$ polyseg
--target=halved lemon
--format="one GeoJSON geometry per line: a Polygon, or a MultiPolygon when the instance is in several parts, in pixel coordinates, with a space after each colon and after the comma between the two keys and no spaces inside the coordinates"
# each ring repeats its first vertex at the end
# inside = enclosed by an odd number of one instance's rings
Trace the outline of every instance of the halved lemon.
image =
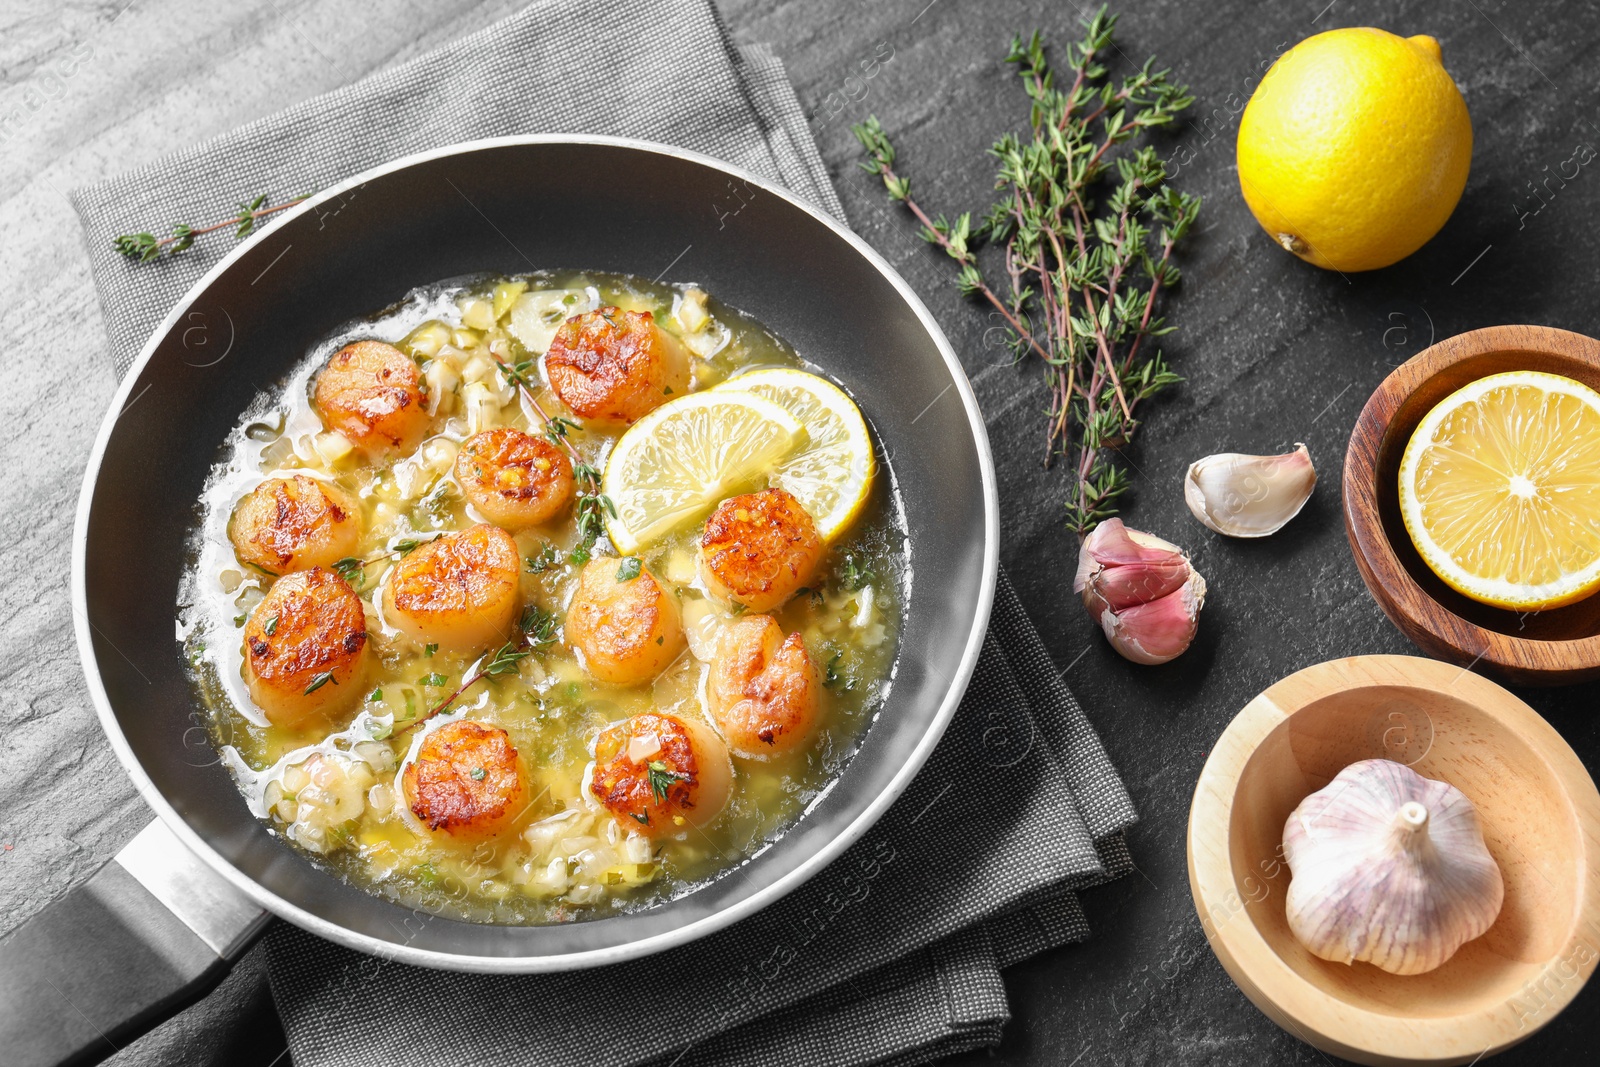
{"type": "Polygon", "coordinates": [[[1520,371],[1486,376],[1450,394],[1426,415],[1411,438],[1401,461],[1399,490],[1402,515],[1410,537],[1426,564],[1451,587],[1483,603],[1518,610],[1543,610],[1578,601],[1600,589],[1600,394],[1577,381],[1544,372],[1520,371]]]}
{"type": "Polygon", "coordinates": [[[725,497],[765,485],[770,472],[790,457],[807,440],[805,427],[781,406],[756,395],[712,389],[667,402],[630,426],[613,448],[602,476],[602,492],[611,499],[617,513],[606,518],[607,534],[619,553],[628,554],[707,513],[725,497]]]}
{"type": "Polygon", "coordinates": [[[876,468],[872,442],[864,418],[849,396],[822,377],[795,369],[771,368],[744,373],[716,386],[713,392],[745,392],[779,404],[805,426],[808,442],[774,471],[771,482],[793,494],[814,518],[823,540],[831,540],[851,525],[867,502],[876,468]]]}

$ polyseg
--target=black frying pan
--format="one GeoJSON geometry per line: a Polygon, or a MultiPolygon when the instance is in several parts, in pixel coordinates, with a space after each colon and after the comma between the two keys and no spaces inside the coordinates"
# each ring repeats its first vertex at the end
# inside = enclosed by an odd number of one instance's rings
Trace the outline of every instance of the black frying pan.
{"type": "Polygon", "coordinates": [[[115,397],[86,470],[74,537],[72,606],[88,687],[110,741],[159,818],[104,870],[0,941],[0,1057],[9,1063],[93,1061],[206,991],[274,914],[343,945],[408,963],[484,972],[554,971],[621,961],[697,938],[750,914],[800,884],[862,835],[907,785],[939,739],[967,684],[986,627],[996,573],[998,516],[989,443],[966,377],[929,313],[891,267],[845,228],[761,179],[678,149],[604,138],[522,137],[475,142],[410,157],[366,173],[301,205],[217,264],[155,331],[115,397]],[[903,492],[913,568],[891,696],[836,786],[775,845],[732,877],[641,913],[558,926],[510,928],[415,915],[317,868],[255,820],[211,748],[174,634],[175,603],[197,500],[219,445],[258,390],[282,377],[333,326],[388,305],[416,286],[457,275],[572,267],[696,281],[721,300],[748,312],[845,385],[860,401],[903,492]]]}

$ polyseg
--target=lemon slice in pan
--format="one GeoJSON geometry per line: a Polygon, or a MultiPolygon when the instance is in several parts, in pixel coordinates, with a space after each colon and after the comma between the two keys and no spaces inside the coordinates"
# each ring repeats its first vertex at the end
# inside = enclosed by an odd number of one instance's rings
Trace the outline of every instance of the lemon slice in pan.
{"type": "Polygon", "coordinates": [[[793,453],[772,474],[771,483],[793,494],[813,517],[824,540],[832,540],[849,527],[866,505],[876,469],[874,450],[865,420],[850,397],[826,379],[797,369],[769,368],[738,375],[715,387],[713,393],[746,393],[781,405],[806,428],[807,443],[793,453]]]}
{"type": "Polygon", "coordinates": [[[791,457],[806,441],[806,430],[796,418],[779,405],[753,394],[712,389],[667,402],[630,426],[611,451],[602,478],[602,490],[611,500],[616,513],[606,517],[607,534],[619,553],[628,554],[704,516],[725,497],[765,486],[771,472],[791,457]]]}

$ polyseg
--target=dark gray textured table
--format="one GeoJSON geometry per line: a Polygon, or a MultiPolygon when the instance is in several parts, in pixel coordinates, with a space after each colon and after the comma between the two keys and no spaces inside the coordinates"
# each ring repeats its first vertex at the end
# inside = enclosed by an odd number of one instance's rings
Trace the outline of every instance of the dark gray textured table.
{"type": "MultiPolygon", "coordinates": [[[[1390,368],[1438,338],[1484,325],[1531,322],[1596,333],[1600,246],[1591,238],[1600,185],[1586,165],[1569,181],[1545,180],[1583,144],[1600,151],[1599,9],[1587,2],[1124,2],[1121,49],[1137,61],[1154,52],[1198,94],[1185,137],[1198,153],[1177,180],[1207,200],[1170,315],[1181,331],[1164,345],[1187,383],[1155,407],[1129,462],[1139,469],[1126,520],[1188,546],[1212,588],[1196,647],[1166,668],[1136,668],[1111,653],[1069,591],[1077,543],[1062,527],[1063,473],[1039,470],[1039,373],[984,342],[985,316],[956,297],[949,270],[859,170],[848,123],[879,114],[928,208],[952,212],[985,206],[992,173],[983,151],[1001,128],[1022,124],[1027,109],[1002,59],[1009,34],[1041,27],[1056,41],[1073,32],[1077,4],[1018,0],[724,0],[724,11],[741,38],[773,42],[789,66],[853,224],[910,279],[961,351],[991,424],[1005,515],[1004,560],[1067,678],[1097,723],[1144,816],[1130,840],[1140,874],[1084,895],[1095,938],[1008,972],[1015,1015],[996,1059],[1006,1063],[1319,1064],[1326,1057],[1275,1028],[1241,996],[1209,952],[1189,898],[1183,841],[1191,789],[1211,744],[1239,706],[1283,674],[1335,655],[1411,651],[1361,586],[1343,535],[1337,490],[1345,438],[1366,397],[1390,368]],[[1346,278],[1304,266],[1271,246],[1239,199],[1232,161],[1236,116],[1263,64],[1305,35],[1347,24],[1434,35],[1467,99],[1477,135],[1471,180],[1455,217],[1423,251],[1390,270],[1346,278]],[[1323,481],[1304,514],[1265,543],[1227,542],[1201,528],[1181,505],[1180,476],[1190,460],[1218,450],[1276,451],[1307,442],[1323,481]]],[[[71,513],[88,444],[113,387],[79,233],[64,192],[413,55],[516,8],[515,0],[347,5],[253,0],[221,7],[201,0],[10,0],[0,14],[0,321],[5,389],[0,391],[0,535],[6,575],[0,598],[0,932],[100,865],[149,817],[98,731],[78,672],[66,588],[71,513]]],[[[256,955],[214,996],[120,1054],[118,1064],[288,1064],[256,955]]],[[[1599,992],[1592,984],[1558,1020],[1498,1063],[1567,1063],[1592,1058],[1599,992]]],[[[1594,686],[1522,693],[1566,736],[1593,771],[1600,763],[1594,686]]]]}

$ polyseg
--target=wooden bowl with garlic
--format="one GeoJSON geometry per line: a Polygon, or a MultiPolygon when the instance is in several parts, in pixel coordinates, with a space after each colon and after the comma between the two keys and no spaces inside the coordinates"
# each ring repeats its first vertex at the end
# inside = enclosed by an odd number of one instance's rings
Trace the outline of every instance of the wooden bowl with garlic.
{"type": "MultiPolygon", "coordinates": [[[[1557,375],[1586,390],[1600,390],[1600,340],[1544,326],[1508,325],[1471,331],[1437,342],[1393,371],[1368,400],[1352,431],[1346,455],[1342,486],[1346,531],[1360,573],[1372,596],[1397,627],[1426,653],[1521,684],[1553,686],[1600,678],[1600,595],[1585,595],[1556,604],[1523,606],[1490,603],[1466,594],[1425,560],[1409,530],[1402,499],[1405,457],[1412,439],[1439,406],[1467,387],[1499,374],[1557,375]]],[[[1597,532],[1593,518],[1580,520],[1580,536],[1592,551],[1597,532]]],[[[1503,523],[1494,523],[1495,540],[1503,540],[1503,523]]],[[[1588,457],[1590,473],[1580,480],[1592,485],[1593,456],[1588,457]]],[[[1560,495],[1573,496],[1570,485],[1560,495]]]]}
{"type": "Polygon", "coordinates": [[[1247,997],[1288,1032],[1327,1052],[1364,1064],[1468,1064],[1528,1038],[1573,1000],[1600,961],[1600,792],[1574,752],[1543,718],[1498,684],[1459,667],[1409,656],[1366,656],[1329,661],[1284,678],[1251,701],[1219,737],[1197,782],[1188,828],[1188,865],[1194,901],[1211,948],[1247,997]]]}

